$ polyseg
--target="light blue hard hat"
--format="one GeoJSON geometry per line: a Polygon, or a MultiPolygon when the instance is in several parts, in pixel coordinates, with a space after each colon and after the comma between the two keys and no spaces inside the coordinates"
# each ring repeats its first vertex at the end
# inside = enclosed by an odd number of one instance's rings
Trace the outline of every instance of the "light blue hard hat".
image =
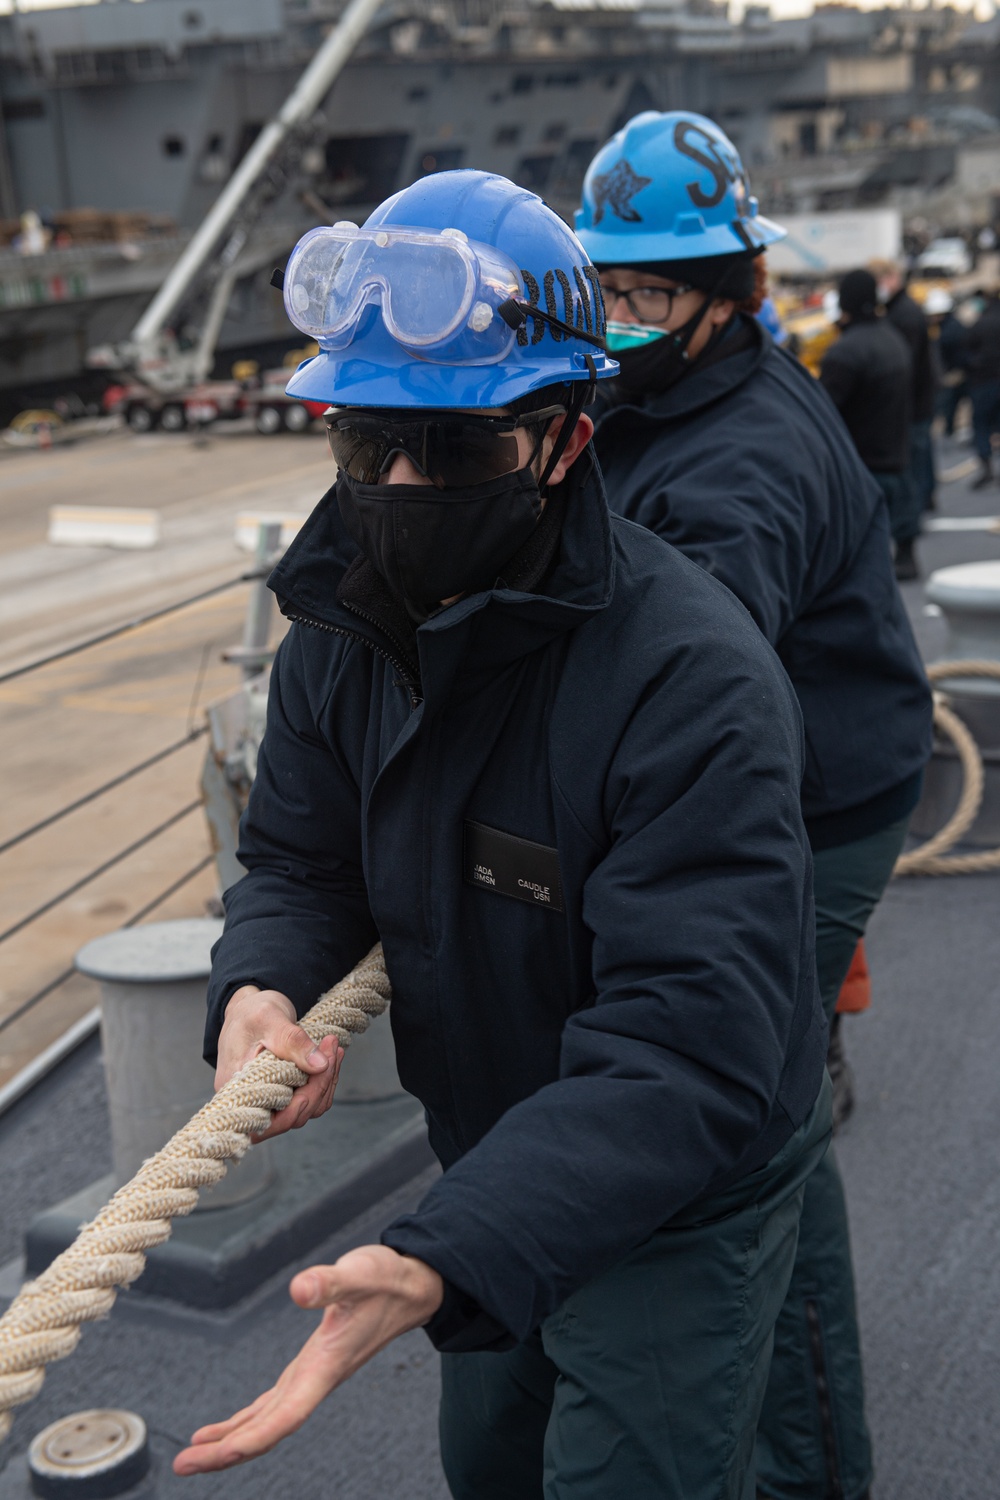
{"type": "Polygon", "coordinates": [[[707,118],[684,110],[665,113],[650,111],[637,115],[597,153],[585,176],[581,207],[575,215],[576,230],[591,259],[599,265],[684,261],[725,255],[755,253],[785,236],[786,231],[759,214],[757,200],[750,195],[749,181],[736,148],[720,128],[707,118]]]}
{"type": "Polygon", "coordinates": [[[296,245],[284,274],[285,305],[292,323],[319,343],[320,354],[300,365],[286,388],[290,396],[337,405],[434,409],[500,407],[544,386],[614,376],[619,368],[604,349],[605,318],[598,277],[580,242],[563,221],[534,194],[497,175],[463,169],[428,176],[388,199],[359,227],[347,222],[311,231],[296,245]]]}

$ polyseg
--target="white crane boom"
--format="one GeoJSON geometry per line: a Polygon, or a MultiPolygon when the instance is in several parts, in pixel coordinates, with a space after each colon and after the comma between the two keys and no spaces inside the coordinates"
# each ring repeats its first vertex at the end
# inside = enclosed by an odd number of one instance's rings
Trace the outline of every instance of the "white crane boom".
{"type": "Polygon", "coordinates": [[[130,341],[139,357],[139,363],[156,362],[156,351],[165,326],[209,260],[226,228],[291,131],[312,117],[360,39],[382,0],[351,0],[340,19],[321,46],[276,117],[267,124],[255,140],[132,332],[130,341]]]}

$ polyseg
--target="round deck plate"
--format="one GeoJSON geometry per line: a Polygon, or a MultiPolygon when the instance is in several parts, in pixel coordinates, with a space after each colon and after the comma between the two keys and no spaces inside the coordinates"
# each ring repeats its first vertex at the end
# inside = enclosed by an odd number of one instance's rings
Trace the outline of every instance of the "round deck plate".
{"type": "Polygon", "coordinates": [[[73,1496],[75,1500],[97,1500],[118,1495],[135,1485],[147,1472],[150,1462],[146,1426],[142,1419],[129,1411],[112,1409],[92,1409],[75,1413],[52,1424],[36,1436],[29,1449],[28,1460],[33,1494],[43,1497],[73,1496]]]}

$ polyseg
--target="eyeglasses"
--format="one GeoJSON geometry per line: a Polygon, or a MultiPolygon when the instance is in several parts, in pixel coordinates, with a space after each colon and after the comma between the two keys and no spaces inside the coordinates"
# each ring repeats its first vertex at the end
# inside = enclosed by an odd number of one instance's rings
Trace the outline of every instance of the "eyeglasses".
{"type": "Polygon", "coordinates": [[[670,288],[655,286],[639,287],[624,291],[607,285],[601,282],[608,318],[611,319],[616,302],[623,297],[636,320],[642,324],[656,324],[666,322],[670,317],[673,309],[674,299],[692,290],[691,284],[683,284],[670,288]]]}
{"type": "Polygon", "coordinates": [[[490,417],[461,413],[414,417],[413,412],[332,409],[325,416],[331,450],[339,468],[360,483],[377,484],[399,453],[407,457],[414,467],[438,489],[465,488],[489,481],[526,465],[521,465],[516,430],[543,426],[527,464],[534,462],[544,438],[544,428],[553,417],[565,414],[566,407],[555,405],[515,417],[490,417]]]}

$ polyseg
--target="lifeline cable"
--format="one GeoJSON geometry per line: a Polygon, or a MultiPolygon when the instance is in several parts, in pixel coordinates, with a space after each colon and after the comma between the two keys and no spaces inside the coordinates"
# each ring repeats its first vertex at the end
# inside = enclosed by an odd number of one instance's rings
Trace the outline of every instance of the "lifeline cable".
{"type": "MultiPolygon", "coordinates": [[[[286,1107],[294,1089],[308,1080],[295,1065],[264,1051],[235,1076],[125,1184],[67,1248],[33,1281],[25,1284],[0,1320],[0,1441],[10,1432],[12,1409],[39,1394],[47,1364],[71,1354],[80,1338],[80,1324],[107,1316],[113,1306],[117,1288],[129,1286],[145,1269],[144,1251],[168,1239],[173,1218],[188,1215],[196,1206],[199,1189],[224,1177],[227,1161],[243,1157],[253,1135],[266,1130],[272,1113],[286,1107]]],[[[305,1015],[299,1023],[315,1042],[333,1033],[345,1046],[388,1006],[391,991],[379,944],[305,1015]]]]}
{"type": "MultiPolygon", "coordinates": [[[[122,926],[126,929],[133,927],[212,863],[216,857],[210,853],[202,858],[198,863],[179,877],[131,916],[122,926]]],[[[0,1033],[7,1029],[57,988],[71,979],[77,972],[75,965],[64,971],[48,982],[7,1016],[0,1020],[0,1033]]]]}
{"type": "Polygon", "coordinates": [[[0,684],[4,683],[91,648],[198,603],[247,582],[256,581],[266,575],[259,570],[248,572],[189,597],[108,629],[73,645],[0,674],[0,684]]]}
{"type": "Polygon", "coordinates": [[[176,741],[96,788],[0,843],[0,855],[66,817],[142,772],[184,748],[209,731],[207,726],[191,728],[183,739],[176,741]]]}
{"type": "Polygon", "coordinates": [[[67,887],[0,933],[0,944],[12,937],[72,895],[166,831],[202,805],[201,799],[195,799],[97,867],[67,887]]]}

